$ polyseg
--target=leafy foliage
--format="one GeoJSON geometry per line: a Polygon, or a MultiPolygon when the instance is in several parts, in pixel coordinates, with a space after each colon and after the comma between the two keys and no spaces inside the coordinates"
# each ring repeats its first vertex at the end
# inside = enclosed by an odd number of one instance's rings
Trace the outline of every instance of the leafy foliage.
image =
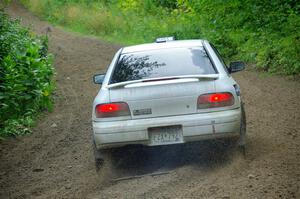
{"type": "Polygon", "coordinates": [[[52,58],[47,55],[47,37],[35,37],[28,29],[22,28],[17,20],[10,20],[2,11],[0,14],[0,130],[0,136],[17,135],[29,132],[29,128],[33,123],[33,118],[40,109],[51,108],[51,100],[50,95],[54,88],[53,83],[51,79],[53,75],[52,58]]]}
{"type": "Polygon", "coordinates": [[[255,63],[257,68],[266,71],[284,74],[300,74],[300,4],[295,0],[275,0],[271,1],[251,0],[246,0],[242,1],[238,0],[215,0],[215,1],[203,0],[125,0],[22,0],[32,11],[54,23],[66,26],[76,31],[85,33],[98,35],[109,40],[129,44],[144,42],[152,42],[156,37],[167,36],[174,36],[179,39],[203,38],[211,41],[216,45],[227,60],[232,59],[242,59],[249,62],[255,63]]]}
{"type": "Polygon", "coordinates": [[[0,3],[0,9],[2,9],[6,7],[11,1],[12,0],[2,0],[0,3]]]}

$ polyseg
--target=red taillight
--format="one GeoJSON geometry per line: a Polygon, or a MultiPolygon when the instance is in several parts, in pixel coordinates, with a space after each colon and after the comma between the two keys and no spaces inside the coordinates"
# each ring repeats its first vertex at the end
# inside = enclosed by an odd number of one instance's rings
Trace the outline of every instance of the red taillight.
{"type": "Polygon", "coordinates": [[[234,104],[234,98],[232,94],[227,92],[225,93],[219,93],[205,94],[198,97],[198,103],[197,101],[198,107],[198,109],[210,108],[219,107],[230,106],[234,104]]]}
{"type": "Polygon", "coordinates": [[[130,115],[130,113],[129,109],[128,104],[123,102],[119,102],[120,103],[118,103],[98,104],[95,108],[95,113],[97,118],[111,117],[115,117],[126,116],[130,115]]]}

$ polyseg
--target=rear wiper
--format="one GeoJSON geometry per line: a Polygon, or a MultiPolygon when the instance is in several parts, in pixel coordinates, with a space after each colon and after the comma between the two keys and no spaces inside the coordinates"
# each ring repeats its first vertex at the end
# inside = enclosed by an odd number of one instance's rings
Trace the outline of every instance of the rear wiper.
{"type": "Polygon", "coordinates": [[[117,83],[110,84],[105,87],[109,88],[113,88],[122,87],[131,84],[146,82],[160,81],[167,80],[184,79],[195,78],[201,80],[201,79],[205,80],[213,80],[218,79],[219,75],[217,74],[209,74],[203,75],[200,74],[196,75],[191,75],[173,76],[163,77],[153,78],[143,79],[128,81],[117,83]]]}

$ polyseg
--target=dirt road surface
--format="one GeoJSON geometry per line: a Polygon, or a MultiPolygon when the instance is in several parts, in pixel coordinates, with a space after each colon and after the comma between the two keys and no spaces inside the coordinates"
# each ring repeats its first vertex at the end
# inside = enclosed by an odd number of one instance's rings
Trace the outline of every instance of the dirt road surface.
{"type": "Polygon", "coordinates": [[[95,73],[104,72],[112,57],[120,46],[100,41],[95,38],[79,36],[62,30],[38,19],[17,3],[14,2],[7,10],[11,17],[20,17],[24,25],[31,26],[36,33],[43,34],[50,26],[50,50],[55,56],[56,80],[57,90],[55,96],[55,107],[53,112],[44,115],[33,130],[33,134],[15,139],[8,139],[0,142],[0,198],[182,198],[217,198],[221,199],[258,198],[300,198],[300,81],[284,77],[262,75],[250,69],[234,75],[242,87],[242,94],[246,105],[248,138],[247,155],[243,157],[234,144],[214,140],[181,146],[163,147],[153,149],[137,148],[127,148],[116,151],[108,166],[103,168],[99,174],[95,173],[91,144],[91,109],[92,101],[98,90],[98,86],[92,84],[91,78],[95,73]],[[145,176],[140,178],[114,182],[113,179],[135,175],[150,174],[154,172],[170,172],[164,175],[154,176],[145,176]]]}

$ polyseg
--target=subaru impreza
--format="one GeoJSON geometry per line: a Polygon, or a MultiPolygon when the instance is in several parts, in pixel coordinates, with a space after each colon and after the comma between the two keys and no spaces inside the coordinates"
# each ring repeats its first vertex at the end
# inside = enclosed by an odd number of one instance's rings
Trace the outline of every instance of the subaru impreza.
{"type": "Polygon", "coordinates": [[[93,140],[96,161],[102,159],[101,151],[105,149],[120,147],[127,145],[142,145],[151,146],[179,144],[208,139],[239,137],[239,145],[245,146],[246,121],[245,113],[238,84],[230,74],[245,69],[245,64],[240,61],[232,62],[227,66],[217,50],[208,40],[175,40],[171,38],[160,38],[154,43],[137,45],[121,48],[115,55],[105,74],[94,75],[94,82],[102,85],[94,100],[92,116],[93,134],[93,140]]]}

